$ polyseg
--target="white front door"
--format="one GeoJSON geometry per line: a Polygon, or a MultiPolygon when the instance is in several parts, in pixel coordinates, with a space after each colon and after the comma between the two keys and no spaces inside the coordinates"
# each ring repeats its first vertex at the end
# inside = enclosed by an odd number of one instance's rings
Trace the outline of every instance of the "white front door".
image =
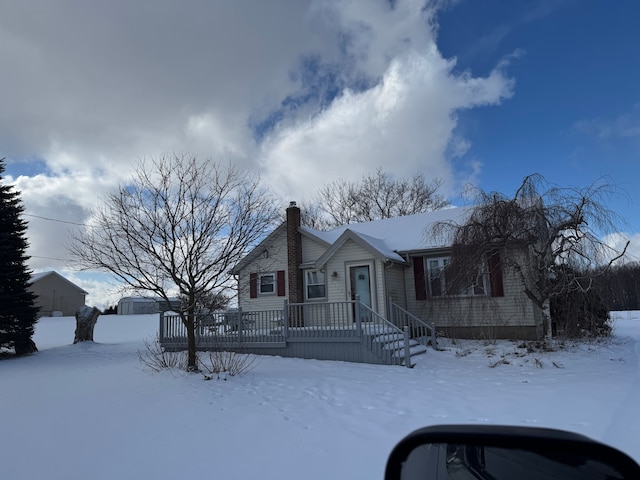
{"type": "Polygon", "coordinates": [[[358,266],[352,266],[348,269],[350,270],[351,294],[352,300],[355,300],[357,294],[358,296],[359,294],[360,302],[372,309],[371,281],[369,265],[360,265],[358,266]]]}

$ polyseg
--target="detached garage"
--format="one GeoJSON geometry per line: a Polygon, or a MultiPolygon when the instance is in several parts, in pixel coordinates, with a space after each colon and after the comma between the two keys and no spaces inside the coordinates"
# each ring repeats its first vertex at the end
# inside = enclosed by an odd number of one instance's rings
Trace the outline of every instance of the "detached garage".
{"type": "Polygon", "coordinates": [[[179,308],[181,302],[177,299],[171,299],[170,305],[161,298],[141,297],[124,297],[118,302],[117,311],[118,315],[128,315],[151,314],[171,310],[174,308],[179,308]]]}
{"type": "Polygon", "coordinates": [[[39,315],[42,317],[57,316],[74,316],[78,308],[85,305],[86,295],[89,293],[54,271],[35,273],[31,277],[29,289],[36,295],[36,304],[40,309],[39,315]]]}

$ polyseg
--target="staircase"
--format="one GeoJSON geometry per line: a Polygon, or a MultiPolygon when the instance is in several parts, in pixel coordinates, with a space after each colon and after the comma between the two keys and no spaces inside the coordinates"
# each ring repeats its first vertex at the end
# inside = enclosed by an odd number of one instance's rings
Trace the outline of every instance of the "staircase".
{"type": "Polygon", "coordinates": [[[410,360],[415,356],[423,354],[427,352],[427,348],[415,339],[408,339],[408,355],[406,355],[405,346],[405,335],[401,332],[377,334],[371,338],[372,345],[376,346],[376,350],[383,352],[390,357],[393,363],[399,365],[404,365],[412,368],[415,364],[410,360]],[[410,365],[406,365],[406,359],[408,356],[410,365]]]}
{"type": "Polygon", "coordinates": [[[407,367],[413,367],[412,358],[427,351],[426,345],[420,343],[419,338],[411,338],[409,324],[402,328],[383,317],[356,299],[355,309],[357,330],[361,332],[361,342],[368,350],[385,364],[398,365],[403,365],[407,367]]]}

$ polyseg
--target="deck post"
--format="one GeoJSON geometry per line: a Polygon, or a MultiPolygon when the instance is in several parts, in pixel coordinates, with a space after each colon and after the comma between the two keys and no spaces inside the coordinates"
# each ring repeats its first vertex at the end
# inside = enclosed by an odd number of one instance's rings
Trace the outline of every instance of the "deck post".
{"type": "Polygon", "coordinates": [[[159,330],[159,341],[161,345],[165,337],[164,318],[164,311],[161,311],[159,317],[160,321],[159,330]]]}
{"type": "Polygon", "coordinates": [[[362,328],[360,312],[360,296],[357,294],[355,295],[354,312],[356,324],[356,329],[360,337],[362,337],[362,328]]]}
{"type": "Polygon", "coordinates": [[[289,303],[288,299],[284,299],[283,320],[283,335],[285,339],[286,340],[288,336],[289,332],[288,333],[289,327],[289,303]]]}
{"type": "Polygon", "coordinates": [[[238,316],[237,320],[238,324],[238,345],[240,346],[242,343],[242,337],[243,325],[244,323],[243,318],[242,307],[238,307],[238,316]]]}
{"type": "Polygon", "coordinates": [[[410,330],[408,326],[404,326],[404,362],[406,367],[410,368],[412,367],[411,363],[410,346],[410,330]]]}

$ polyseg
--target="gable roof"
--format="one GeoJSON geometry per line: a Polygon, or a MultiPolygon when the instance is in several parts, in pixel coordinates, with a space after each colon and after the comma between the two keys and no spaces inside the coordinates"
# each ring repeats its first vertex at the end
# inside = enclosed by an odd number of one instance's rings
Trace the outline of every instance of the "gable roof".
{"type": "Polygon", "coordinates": [[[346,229],[342,234],[315,263],[315,268],[322,268],[335,253],[349,240],[353,241],[375,256],[386,262],[389,261],[394,261],[398,263],[406,263],[402,257],[393,251],[381,240],[361,233],[355,232],[350,229],[346,229]]]}
{"type": "Polygon", "coordinates": [[[83,289],[55,271],[46,271],[32,274],[30,278],[30,282],[28,283],[33,284],[43,279],[52,275],[62,280],[85,294],[89,293],[83,289]]]}
{"type": "Polygon", "coordinates": [[[392,260],[397,260],[398,254],[451,246],[452,238],[448,234],[434,235],[432,230],[434,226],[441,222],[454,222],[460,224],[464,223],[471,211],[471,207],[456,207],[407,216],[390,218],[367,222],[344,225],[335,229],[324,232],[301,226],[302,231],[321,240],[327,244],[334,246],[348,230],[353,234],[348,237],[360,243],[366,243],[371,248],[375,249],[379,254],[387,257],[392,260]]]}
{"type": "MultiPolygon", "coordinates": [[[[449,235],[444,234],[435,236],[432,231],[434,226],[441,222],[454,222],[460,224],[464,223],[471,212],[471,207],[454,207],[418,214],[384,219],[367,222],[348,224],[329,231],[320,231],[304,226],[299,227],[299,232],[303,235],[315,240],[324,245],[328,249],[321,257],[314,262],[310,262],[309,266],[321,267],[349,240],[355,242],[383,261],[389,261],[406,264],[402,254],[438,248],[445,248],[451,246],[452,240],[449,235]]],[[[247,265],[261,254],[265,245],[287,226],[285,221],[273,231],[231,270],[231,274],[237,274],[247,265]]]]}
{"type": "Polygon", "coordinates": [[[271,240],[283,230],[286,230],[286,221],[278,226],[244,257],[230,270],[231,275],[236,275],[247,265],[261,255],[264,250],[264,246],[268,244],[271,240]]]}

